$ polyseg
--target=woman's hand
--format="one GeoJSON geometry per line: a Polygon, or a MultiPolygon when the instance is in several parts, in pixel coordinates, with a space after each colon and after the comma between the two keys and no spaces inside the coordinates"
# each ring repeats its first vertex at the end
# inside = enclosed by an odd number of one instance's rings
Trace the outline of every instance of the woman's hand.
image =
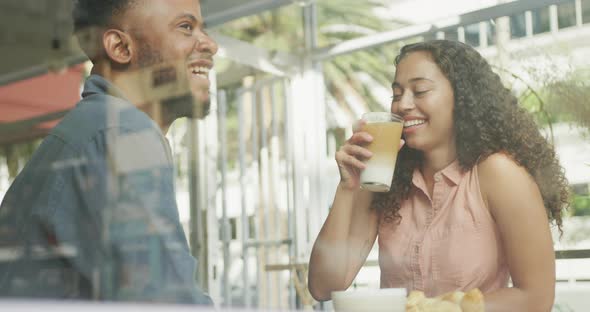
{"type": "Polygon", "coordinates": [[[339,169],[340,177],[340,183],[345,189],[354,190],[360,186],[360,173],[365,167],[364,161],[370,158],[372,154],[369,150],[365,148],[373,139],[368,133],[362,131],[362,126],[366,123],[362,120],[358,120],[353,127],[353,134],[337,152],[336,151],[335,158],[339,169]]]}

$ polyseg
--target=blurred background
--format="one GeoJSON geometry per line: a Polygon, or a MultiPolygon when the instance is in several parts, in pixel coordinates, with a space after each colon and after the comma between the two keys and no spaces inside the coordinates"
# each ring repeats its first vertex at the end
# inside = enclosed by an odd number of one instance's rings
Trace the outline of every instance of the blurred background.
{"type": "MultiPolygon", "coordinates": [[[[535,115],[540,129],[555,147],[572,188],[571,208],[564,223],[564,236],[554,235],[557,257],[558,300],[568,301],[568,290],[590,290],[590,202],[590,88],[590,0],[248,0],[200,0],[208,31],[220,46],[212,76],[213,112],[203,120],[178,120],[168,133],[176,163],[177,199],[181,218],[194,255],[200,260],[199,282],[220,306],[289,309],[309,307],[330,310],[330,304],[315,304],[306,290],[306,266],[314,239],[328,213],[339,177],[334,158],[335,151],[351,132],[351,125],[363,112],[388,110],[394,69],[393,60],[401,45],[436,38],[462,41],[477,48],[492,64],[523,105],[535,115]]],[[[71,37],[70,0],[3,0],[0,5],[0,200],[47,132],[76,104],[83,81],[91,67],[71,37]]],[[[376,247],[352,287],[379,288],[379,275],[376,247]]]]}

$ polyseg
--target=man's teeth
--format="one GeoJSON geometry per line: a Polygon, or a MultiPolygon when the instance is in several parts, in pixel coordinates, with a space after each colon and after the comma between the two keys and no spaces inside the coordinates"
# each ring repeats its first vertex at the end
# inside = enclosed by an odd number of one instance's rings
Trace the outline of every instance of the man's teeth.
{"type": "Polygon", "coordinates": [[[414,120],[409,120],[404,122],[404,127],[409,127],[419,125],[425,123],[425,120],[422,120],[416,119],[414,120]]]}
{"type": "Polygon", "coordinates": [[[195,74],[199,75],[206,76],[209,74],[210,69],[206,67],[199,67],[197,66],[192,68],[192,73],[195,74]]]}

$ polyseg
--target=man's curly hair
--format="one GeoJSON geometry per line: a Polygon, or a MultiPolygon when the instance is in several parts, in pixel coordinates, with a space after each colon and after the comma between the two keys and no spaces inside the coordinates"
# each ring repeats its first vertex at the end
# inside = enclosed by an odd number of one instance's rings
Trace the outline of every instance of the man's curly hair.
{"type": "Polygon", "coordinates": [[[75,31],[95,26],[102,27],[106,27],[110,26],[114,18],[120,15],[135,5],[137,0],[73,0],[74,8],[73,13],[74,27],[75,31]]]}
{"type": "MultiPolygon", "coordinates": [[[[463,170],[469,170],[479,162],[492,154],[499,152],[509,155],[532,176],[540,189],[549,220],[555,222],[561,233],[562,229],[562,211],[569,206],[569,186],[553,148],[541,134],[531,114],[518,105],[518,100],[503,84],[500,78],[492,69],[489,63],[473,48],[460,42],[444,40],[434,40],[404,46],[395,60],[396,66],[410,53],[418,51],[428,52],[452,85],[455,101],[453,114],[457,148],[458,161],[463,170]]],[[[405,145],[400,151],[390,192],[376,195],[372,206],[382,213],[387,222],[402,220],[399,211],[401,202],[410,196],[414,168],[419,168],[422,162],[422,156],[420,152],[405,145]]]]}

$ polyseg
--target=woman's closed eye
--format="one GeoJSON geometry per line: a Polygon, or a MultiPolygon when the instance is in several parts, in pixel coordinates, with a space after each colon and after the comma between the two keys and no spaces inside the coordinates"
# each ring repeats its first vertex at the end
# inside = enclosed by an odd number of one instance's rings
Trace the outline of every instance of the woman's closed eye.
{"type": "Polygon", "coordinates": [[[421,97],[427,94],[430,90],[417,90],[413,92],[415,97],[421,97]]]}

